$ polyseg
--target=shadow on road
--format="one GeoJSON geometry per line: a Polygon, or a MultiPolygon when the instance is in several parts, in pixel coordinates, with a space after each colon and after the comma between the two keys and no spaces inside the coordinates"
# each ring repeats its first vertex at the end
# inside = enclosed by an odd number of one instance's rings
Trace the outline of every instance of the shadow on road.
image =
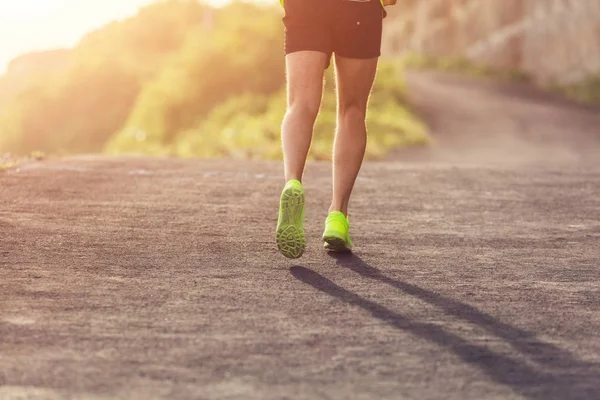
{"type": "Polygon", "coordinates": [[[330,253],[331,257],[337,260],[337,264],[353,271],[363,276],[374,279],[391,286],[407,294],[418,298],[441,309],[446,313],[482,327],[492,334],[502,339],[522,353],[532,357],[537,363],[546,364],[550,359],[554,367],[569,367],[572,363],[572,357],[568,352],[550,344],[541,342],[535,338],[534,334],[502,322],[472,306],[424,289],[412,284],[392,279],[384,275],[377,269],[364,262],[360,257],[352,254],[340,254],[330,253]],[[560,361],[566,363],[559,365],[560,361]]]}
{"type": "Polygon", "coordinates": [[[437,294],[408,283],[395,280],[381,274],[379,270],[369,265],[355,255],[336,255],[337,263],[362,275],[392,286],[407,294],[439,307],[447,313],[458,317],[480,326],[511,344],[517,350],[530,356],[538,363],[538,367],[531,366],[503,354],[495,352],[484,346],[472,343],[434,324],[412,320],[385,307],[343,288],[316,272],[304,267],[296,266],[290,268],[291,274],[297,279],[345,303],[361,307],[375,317],[400,330],[407,331],[418,337],[432,342],[453,352],[465,362],[475,366],[496,382],[508,386],[527,398],[538,400],[589,399],[600,399],[600,365],[582,362],[575,359],[570,353],[550,344],[541,342],[531,333],[499,321],[467,304],[437,294]]]}

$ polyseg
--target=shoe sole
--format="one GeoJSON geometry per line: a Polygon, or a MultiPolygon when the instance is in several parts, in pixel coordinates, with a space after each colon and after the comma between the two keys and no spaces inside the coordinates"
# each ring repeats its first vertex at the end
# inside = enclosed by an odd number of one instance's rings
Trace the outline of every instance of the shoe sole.
{"type": "Polygon", "coordinates": [[[288,258],[294,259],[302,256],[306,246],[303,217],[304,203],[305,200],[303,191],[293,187],[285,189],[281,196],[280,207],[281,218],[276,231],[276,240],[278,248],[281,254],[288,258]]]}
{"type": "Polygon", "coordinates": [[[323,239],[325,243],[324,248],[329,251],[338,252],[351,252],[351,249],[348,248],[346,241],[338,237],[334,236],[324,236],[323,239]]]}

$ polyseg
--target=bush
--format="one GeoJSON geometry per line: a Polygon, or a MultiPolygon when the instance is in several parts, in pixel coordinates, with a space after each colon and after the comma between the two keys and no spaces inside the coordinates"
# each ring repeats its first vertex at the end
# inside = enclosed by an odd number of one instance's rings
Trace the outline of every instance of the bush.
{"type": "Polygon", "coordinates": [[[258,96],[273,94],[281,88],[284,82],[284,68],[282,52],[281,22],[273,7],[265,9],[251,4],[236,3],[215,13],[215,28],[209,32],[203,29],[191,31],[183,48],[169,63],[157,78],[145,85],[125,126],[106,146],[106,150],[111,153],[135,152],[154,153],[160,149],[159,153],[168,152],[169,147],[175,143],[180,135],[198,124],[219,104],[244,93],[252,93],[258,96]]]}
{"type": "Polygon", "coordinates": [[[192,0],[171,0],[154,4],[142,9],[136,17],[120,22],[115,22],[86,36],[75,49],[64,56],[67,60],[65,67],[48,74],[33,73],[22,90],[11,94],[0,106],[0,152],[9,152],[24,154],[37,149],[56,154],[101,151],[107,141],[126,121],[142,85],[159,71],[170,54],[178,52],[190,30],[200,23],[208,7],[192,0]]]}

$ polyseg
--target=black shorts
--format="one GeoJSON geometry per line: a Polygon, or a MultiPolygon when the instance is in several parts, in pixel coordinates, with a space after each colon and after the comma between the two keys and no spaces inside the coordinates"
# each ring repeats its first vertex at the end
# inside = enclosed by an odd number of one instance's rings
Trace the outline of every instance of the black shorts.
{"type": "Polygon", "coordinates": [[[380,57],[381,52],[382,30],[382,23],[386,13],[379,0],[285,0],[285,15],[283,19],[285,26],[285,54],[309,50],[323,52],[330,58],[333,52],[342,57],[363,59],[380,57]]]}

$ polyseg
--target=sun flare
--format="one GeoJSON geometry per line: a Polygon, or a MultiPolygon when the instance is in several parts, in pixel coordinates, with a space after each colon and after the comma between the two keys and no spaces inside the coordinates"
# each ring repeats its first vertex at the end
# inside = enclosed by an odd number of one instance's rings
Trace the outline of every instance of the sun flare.
{"type": "MultiPolygon", "coordinates": [[[[0,1],[0,74],[4,72],[10,60],[24,53],[74,46],[86,32],[96,29],[113,20],[121,19],[135,14],[140,7],[155,2],[155,0],[21,0],[19,1],[0,1]]],[[[207,0],[204,2],[216,6],[222,6],[230,0],[207,0]]]]}

